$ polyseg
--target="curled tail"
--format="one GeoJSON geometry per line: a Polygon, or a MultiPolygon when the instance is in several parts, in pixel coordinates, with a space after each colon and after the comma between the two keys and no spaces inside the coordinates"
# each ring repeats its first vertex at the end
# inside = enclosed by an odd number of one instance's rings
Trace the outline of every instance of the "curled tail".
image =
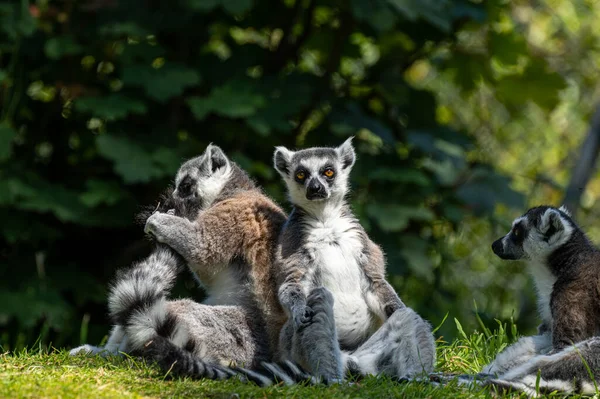
{"type": "Polygon", "coordinates": [[[166,308],[167,299],[166,298],[174,284],[179,270],[183,267],[184,263],[180,256],[167,246],[158,243],[155,250],[145,259],[135,264],[130,268],[118,272],[117,276],[110,289],[108,297],[109,315],[114,325],[124,329],[128,350],[133,351],[140,350],[144,344],[158,334],[170,333],[176,328],[176,317],[168,312],[166,308]]]}
{"type": "Polygon", "coordinates": [[[163,300],[173,286],[182,261],[179,255],[165,245],[158,244],[153,253],[145,259],[135,264],[130,268],[118,272],[115,281],[111,286],[108,298],[109,314],[112,322],[116,325],[127,325],[133,315],[150,310],[157,303],[163,300]]]}

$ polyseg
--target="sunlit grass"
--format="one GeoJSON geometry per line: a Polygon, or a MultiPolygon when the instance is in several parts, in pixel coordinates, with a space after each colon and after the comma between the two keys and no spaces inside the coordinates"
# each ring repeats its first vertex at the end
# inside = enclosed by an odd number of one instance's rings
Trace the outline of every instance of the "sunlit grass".
{"type": "MultiPolygon", "coordinates": [[[[436,386],[426,383],[403,383],[382,377],[369,377],[353,383],[329,386],[298,386],[288,387],[278,386],[262,388],[235,380],[221,381],[182,379],[172,379],[162,373],[156,366],[139,359],[126,357],[103,358],[95,356],[69,356],[66,350],[48,350],[36,344],[36,349],[29,349],[0,355],[0,398],[187,398],[255,398],[278,397],[297,398],[486,398],[499,396],[487,388],[459,386],[455,381],[442,386],[436,386]]],[[[437,340],[438,350],[437,372],[461,374],[477,372],[511,341],[506,325],[500,324],[494,332],[484,328],[481,332],[465,333],[458,321],[454,319],[460,338],[446,343],[442,337],[437,340]]],[[[512,337],[516,336],[516,327],[512,324],[509,328],[512,337]]],[[[520,397],[517,393],[505,397],[520,397]]]]}

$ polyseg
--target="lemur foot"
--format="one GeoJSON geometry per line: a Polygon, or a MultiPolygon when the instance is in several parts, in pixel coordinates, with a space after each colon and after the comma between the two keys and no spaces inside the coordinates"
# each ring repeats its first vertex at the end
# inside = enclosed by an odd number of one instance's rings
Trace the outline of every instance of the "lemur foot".
{"type": "Polygon", "coordinates": [[[298,330],[309,325],[311,322],[314,315],[314,311],[310,306],[306,306],[302,308],[295,311],[293,315],[294,326],[295,330],[298,330]]]}
{"type": "Polygon", "coordinates": [[[324,287],[317,287],[310,292],[307,298],[307,306],[308,306],[315,310],[315,312],[320,311],[324,311],[328,313],[333,311],[334,298],[330,291],[324,287]]]}

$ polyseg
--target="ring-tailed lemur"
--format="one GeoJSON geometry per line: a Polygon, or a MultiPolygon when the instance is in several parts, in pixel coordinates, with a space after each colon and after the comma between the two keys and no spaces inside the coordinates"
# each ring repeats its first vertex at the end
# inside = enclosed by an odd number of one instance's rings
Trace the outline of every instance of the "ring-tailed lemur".
{"type": "Polygon", "coordinates": [[[483,372],[496,374],[498,378],[485,382],[500,388],[522,390],[533,396],[537,393],[536,387],[540,387],[541,393],[556,390],[569,393],[596,393],[595,381],[600,381],[600,338],[596,337],[600,331],[600,252],[589,240],[564,207],[558,208],[539,206],[531,209],[513,222],[511,232],[493,243],[492,248],[495,254],[503,259],[512,260],[524,259],[528,262],[529,270],[533,277],[538,296],[538,307],[542,322],[537,336],[522,338],[497,356],[493,362],[484,368],[483,372]]]}
{"type": "Polygon", "coordinates": [[[277,300],[273,260],[278,235],[286,218],[284,212],[258,189],[245,172],[227,158],[218,147],[210,145],[202,155],[183,164],[176,177],[176,189],[160,210],[173,208],[175,212],[156,212],[147,219],[145,231],[162,243],[148,258],[120,275],[110,291],[109,306],[111,318],[115,325],[105,348],[82,347],[74,349],[71,353],[107,351],[136,352],[157,361],[162,368],[176,374],[213,378],[227,378],[237,373],[221,365],[233,363],[256,368],[262,361],[270,360],[286,317],[277,300]],[[177,274],[179,255],[183,258],[196,277],[206,289],[208,297],[203,305],[189,300],[169,301],[165,298],[177,274]]]}
{"type": "Polygon", "coordinates": [[[310,148],[294,152],[282,147],[277,148],[274,155],[274,165],[285,181],[293,208],[281,234],[277,254],[277,261],[281,277],[279,300],[290,317],[283,329],[280,344],[281,356],[296,361],[313,373],[330,380],[341,379],[345,370],[366,374],[386,374],[400,377],[414,375],[433,370],[435,358],[435,347],[430,325],[402,303],[397,294],[385,278],[385,260],[381,249],[372,242],[347,205],[345,198],[348,193],[348,178],[356,157],[350,139],[337,148],[310,148]],[[332,361],[323,364],[321,351],[316,351],[311,342],[303,342],[297,337],[315,318],[311,296],[320,297],[320,306],[329,307],[334,320],[321,325],[330,329],[322,333],[332,361]]]}

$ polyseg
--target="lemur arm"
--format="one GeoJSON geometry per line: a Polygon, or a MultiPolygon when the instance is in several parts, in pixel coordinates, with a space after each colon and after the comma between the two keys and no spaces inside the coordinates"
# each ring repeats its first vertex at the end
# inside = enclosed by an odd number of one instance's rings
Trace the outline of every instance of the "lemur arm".
{"type": "Polygon", "coordinates": [[[202,273],[211,274],[226,266],[236,256],[242,256],[252,264],[265,265],[270,265],[272,254],[272,242],[286,216],[271,204],[257,202],[254,197],[245,197],[241,196],[217,204],[200,213],[195,221],[191,222],[186,219],[166,213],[154,213],[146,222],[145,231],[155,236],[158,241],[169,246],[183,256],[188,263],[200,268],[202,273]]]}
{"type": "Polygon", "coordinates": [[[308,267],[304,264],[306,260],[296,252],[288,257],[283,259],[279,255],[276,267],[281,271],[283,278],[278,291],[278,297],[281,304],[284,309],[293,320],[296,328],[307,323],[311,320],[313,313],[312,309],[307,306],[307,295],[311,288],[307,274],[308,267]]]}
{"type": "Polygon", "coordinates": [[[365,248],[363,270],[370,284],[366,297],[368,305],[373,313],[379,316],[382,320],[386,320],[397,310],[405,306],[394,289],[385,278],[385,258],[379,246],[372,242],[370,239],[366,238],[367,242],[365,248]]]}
{"type": "Polygon", "coordinates": [[[593,322],[594,318],[589,316],[594,310],[590,300],[590,296],[586,293],[582,287],[577,287],[575,284],[569,283],[570,287],[559,283],[555,285],[551,300],[551,309],[553,321],[552,330],[552,345],[555,352],[591,337],[595,335],[595,326],[593,322]]]}

